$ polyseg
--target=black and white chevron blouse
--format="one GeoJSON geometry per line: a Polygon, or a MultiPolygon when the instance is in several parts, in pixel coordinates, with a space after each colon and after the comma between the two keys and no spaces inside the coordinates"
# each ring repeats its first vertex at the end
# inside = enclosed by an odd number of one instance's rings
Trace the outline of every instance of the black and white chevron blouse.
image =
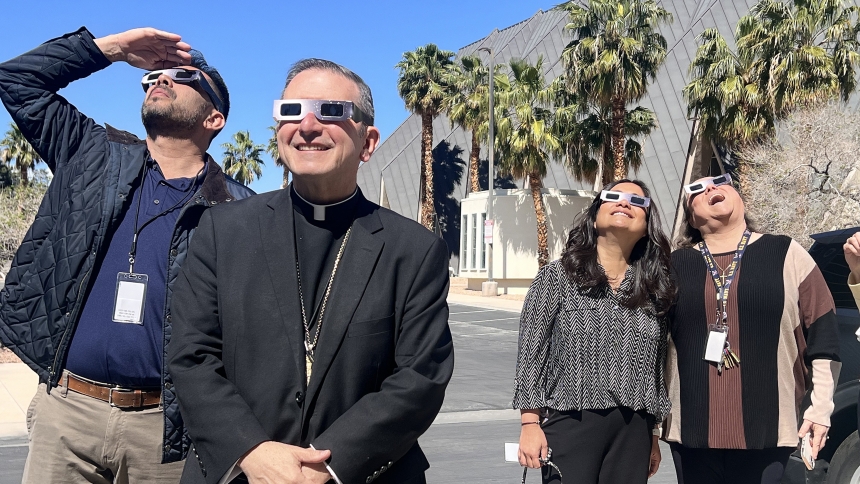
{"type": "Polygon", "coordinates": [[[513,404],[513,408],[526,409],[552,408],[560,411],[610,408],[623,406],[651,413],[660,423],[671,407],[664,381],[664,371],[667,349],[667,320],[655,317],[641,308],[629,309],[620,304],[622,296],[632,284],[633,268],[628,268],[617,294],[608,285],[582,292],[567,276],[560,261],[556,260],[541,269],[532,283],[525,300],[520,325],[519,348],[513,404]]]}

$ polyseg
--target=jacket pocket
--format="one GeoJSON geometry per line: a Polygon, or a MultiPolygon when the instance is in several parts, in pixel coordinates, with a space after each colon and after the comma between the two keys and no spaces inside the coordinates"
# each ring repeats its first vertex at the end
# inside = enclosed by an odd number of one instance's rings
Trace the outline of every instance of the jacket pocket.
{"type": "Polygon", "coordinates": [[[349,323],[348,334],[347,332],[348,337],[354,337],[371,335],[391,332],[393,330],[394,318],[394,314],[391,315],[383,318],[349,323]]]}

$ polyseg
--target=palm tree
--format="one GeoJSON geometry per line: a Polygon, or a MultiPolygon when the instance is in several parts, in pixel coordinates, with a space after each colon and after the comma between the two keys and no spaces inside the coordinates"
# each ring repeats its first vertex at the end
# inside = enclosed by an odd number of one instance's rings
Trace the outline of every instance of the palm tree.
{"type": "Polygon", "coordinates": [[[859,43],[860,26],[857,22],[860,6],[846,6],[843,0],[794,0],[790,2],[779,0],[761,0],[738,22],[737,33],[738,51],[742,58],[750,62],[760,86],[766,86],[770,108],[779,119],[796,107],[841,95],[843,101],[847,101],[856,86],[855,69],[860,63],[859,43]]]}
{"type": "Polygon", "coordinates": [[[224,150],[223,164],[225,173],[232,177],[237,181],[245,185],[247,185],[262,175],[262,167],[264,163],[260,156],[264,150],[264,146],[259,144],[254,144],[248,131],[239,131],[232,136],[233,143],[226,142],[221,145],[224,150]]]}
{"type": "Polygon", "coordinates": [[[533,202],[537,222],[538,262],[540,268],[549,262],[547,219],[541,191],[543,187],[542,182],[553,154],[560,151],[561,145],[553,127],[554,115],[552,104],[553,93],[551,87],[547,86],[543,74],[543,60],[541,56],[535,65],[530,65],[526,60],[512,59],[509,64],[512,75],[510,89],[500,95],[501,104],[507,108],[507,114],[498,119],[498,149],[502,153],[500,171],[515,178],[527,178],[533,202]]]}
{"type": "MultiPolygon", "coordinates": [[[[464,56],[458,60],[451,71],[448,83],[455,88],[451,91],[451,96],[445,99],[443,107],[451,122],[452,128],[455,123],[471,133],[471,145],[469,167],[469,183],[471,192],[476,192],[481,190],[479,182],[479,170],[481,142],[487,139],[489,128],[489,69],[482,65],[480,58],[476,56],[464,56]]],[[[505,86],[507,82],[507,75],[500,74],[505,67],[503,63],[494,66],[496,79],[494,79],[496,86],[505,86]]]]}
{"type": "Polygon", "coordinates": [[[564,49],[562,56],[570,89],[586,100],[597,105],[600,112],[608,111],[611,115],[610,141],[614,160],[614,180],[626,177],[629,159],[625,159],[626,147],[625,127],[627,115],[626,104],[640,100],[646,93],[649,79],[653,80],[665,59],[667,50],[666,40],[657,30],[660,24],[672,22],[672,15],[654,0],[589,0],[587,7],[581,6],[579,1],[571,0],[559,6],[569,13],[570,22],[565,28],[573,33],[574,39],[564,49]]]}
{"type": "MultiPolygon", "coordinates": [[[[614,173],[614,153],[611,141],[611,111],[583,100],[578,96],[568,90],[565,76],[559,76],[549,85],[552,91],[555,108],[554,132],[561,144],[561,151],[555,154],[562,159],[574,178],[580,181],[593,181],[595,191],[612,180],[614,173]]],[[[640,168],[643,158],[642,146],[635,138],[647,136],[658,127],[655,113],[646,108],[639,106],[630,111],[625,108],[625,122],[624,131],[626,135],[624,157],[626,166],[635,169],[640,168]]]]}
{"type": "Polygon", "coordinates": [[[10,123],[10,129],[6,132],[4,137],[0,142],[0,161],[9,164],[14,160],[15,166],[19,173],[22,186],[29,186],[29,170],[33,168],[41,159],[38,154],[23,134],[15,123],[10,123]]]}
{"type": "Polygon", "coordinates": [[[698,116],[703,135],[730,148],[757,141],[774,133],[775,122],[785,118],[796,108],[836,97],[846,101],[855,90],[857,68],[860,64],[860,22],[860,7],[850,6],[839,0],[760,0],[739,22],[735,34],[736,52],[732,51],[725,39],[714,29],[708,29],[699,36],[700,45],[691,67],[693,78],[683,91],[689,114],[698,116]]]}
{"type": "Polygon", "coordinates": [[[435,45],[431,43],[412,51],[404,52],[402,60],[395,65],[400,71],[397,84],[398,93],[405,103],[406,108],[421,117],[422,127],[422,167],[420,173],[421,224],[430,230],[434,230],[433,160],[432,156],[433,142],[432,120],[442,111],[444,100],[450,96],[451,86],[447,83],[454,53],[450,51],[441,50],[435,45]]]}
{"type": "Polygon", "coordinates": [[[267,152],[274,162],[276,166],[282,168],[283,172],[283,178],[281,188],[286,188],[289,183],[289,170],[285,162],[280,158],[277,140],[277,134],[279,126],[278,121],[273,125],[268,127],[272,134],[268,141],[265,151],[267,152]]]}
{"type": "Polygon", "coordinates": [[[688,115],[697,116],[703,137],[714,140],[728,147],[733,147],[759,139],[774,132],[774,113],[768,106],[766,90],[762,88],[754,77],[750,60],[742,58],[732,51],[725,40],[716,29],[706,29],[699,37],[700,45],[690,68],[693,78],[683,89],[683,94],[688,104],[688,115]]]}

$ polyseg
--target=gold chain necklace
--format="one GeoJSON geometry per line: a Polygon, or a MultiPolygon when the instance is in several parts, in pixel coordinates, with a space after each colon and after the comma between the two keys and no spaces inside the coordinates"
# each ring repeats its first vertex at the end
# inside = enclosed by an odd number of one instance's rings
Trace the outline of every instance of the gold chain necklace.
{"type": "Polygon", "coordinates": [[[347,231],[341,244],[335,260],[331,275],[327,284],[320,310],[315,335],[311,342],[308,322],[307,321],[302,288],[298,258],[296,260],[296,268],[301,310],[304,332],[304,341],[306,361],[306,384],[309,382],[314,361],[314,353],[319,337],[327,303],[336,273],[351,231],[351,226],[347,231]]]}

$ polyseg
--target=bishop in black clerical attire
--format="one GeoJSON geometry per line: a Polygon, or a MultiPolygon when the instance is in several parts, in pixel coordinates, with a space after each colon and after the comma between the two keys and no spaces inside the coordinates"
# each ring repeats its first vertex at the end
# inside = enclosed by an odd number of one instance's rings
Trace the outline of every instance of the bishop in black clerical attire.
{"type": "Polygon", "coordinates": [[[424,472],[430,465],[416,441],[438,415],[453,368],[453,348],[448,323],[448,249],[442,240],[418,224],[366,200],[357,185],[357,169],[369,160],[379,141],[369,87],[355,74],[339,65],[319,59],[306,59],[292,66],[282,98],[274,105],[279,153],[293,176],[290,187],[210,209],[201,220],[173,296],[173,333],[169,349],[169,362],[186,425],[194,445],[183,474],[182,483],[273,482],[311,482],[424,484],[424,472]]]}

